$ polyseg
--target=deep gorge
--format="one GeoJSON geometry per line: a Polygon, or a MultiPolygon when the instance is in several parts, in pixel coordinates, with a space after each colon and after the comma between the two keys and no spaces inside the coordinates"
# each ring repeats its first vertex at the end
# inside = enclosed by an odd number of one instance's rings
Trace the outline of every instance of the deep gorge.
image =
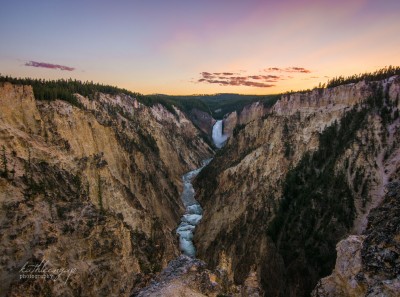
{"type": "MultiPolygon", "coordinates": [[[[396,256],[399,250],[383,250],[391,255],[385,263],[377,263],[371,250],[359,244],[366,242],[372,246],[380,237],[374,233],[380,225],[376,217],[384,218],[385,207],[379,208],[382,203],[396,209],[397,182],[400,172],[400,133],[399,104],[400,80],[396,75],[382,80],[351,83],[307,92],[283,95],[274,104],[252,103],[217,120],[199,110],[182,110],[173,105],[164,106],[162,102],[147,105],[130,94],[97,92],[95,96],[75,95],[74,103],[63,100],[37,100],[31,87],[5,82],[0,87],[2,168],[0,182],[2,251],[2,292],[4,296],[33,296],[57,290],[51,283],[42,280],[18,281],[19,270],[26,262],[39,263],[43,259],[49,260],[54,268],[65,265],[78,269],[66,286],[56,287],[65,296],[173,296],[177,294],[203,296],[364,296],[368,290],[390,294],[391,287],[383,286],[377,279],[385,279],[395,287],[396,256]],[[357,248],[363,265],[356,266],[365,279],[348,280],[357,283],[356,290],[347,284],[335,269],[351,250],[357,248]],[[375,277],[383,268],[371,273],[376,265],[391,267],[384,276],[375,277]],[[373,217],[367,217],[373,208],[373,217]]],[[[385,242],[396,242],[396,231],[391,230],[385,242]]],[[[396,221],[395,210],[390,219],[396,221]]]]}

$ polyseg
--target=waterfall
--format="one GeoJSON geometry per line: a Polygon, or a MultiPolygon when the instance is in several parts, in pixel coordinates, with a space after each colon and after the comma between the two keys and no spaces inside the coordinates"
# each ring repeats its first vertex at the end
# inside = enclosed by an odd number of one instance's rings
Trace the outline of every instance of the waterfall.
{"type": "Polygon", "coordinates": [[[212,137],[213,141],[217,148],[222,148],[225,143],[227,139],[227,135],[223,134],[223,121],[221,120],[219,120],[214,124],[212,132],[212,137]]]}

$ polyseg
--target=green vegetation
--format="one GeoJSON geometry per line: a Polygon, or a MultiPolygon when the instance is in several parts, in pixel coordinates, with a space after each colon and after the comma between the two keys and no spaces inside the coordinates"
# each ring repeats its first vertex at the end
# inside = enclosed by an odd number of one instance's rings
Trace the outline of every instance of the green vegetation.
{"type": "Polygon", "coordinates": [[[149,150],[157,155],[159,155],[159,149],[157,143],[155,139],[151,134],[147,133],[140,129],[139,128],[137,132],[139,136],[141,141],[140,140],[139,150],[145,153],[147,153],[149,150]],[[148,149],[145,148],[147,147],[148,149]]]}
{"type": "Polygon", "coordinates": [[[291,90],[283,94],[285,95],[289,95],[297,93],[305,94],[314,90],[318,90],[321,92],[326,88],[331,88],[346,84],[352,83],[356,83],[361,81],[365,81],[367,82],[383,80],[395,75],[400,75],[400,67],[389,66],[376,71],[375,72],[359,74],[346,77],[341,76],[333,78],[326,83],[322,84],[321,83],[317,86],[312,89],[296,90],[291,90]]]}
{"type": "MultiPolygon", "coordinates": [[[[276,244],[277,252],[283,257],[285,270],[282,274],[288,290],[296,288],[299,296],[309,296],[310,291],[314,288],[318,279],[331,273],[336,259],[335,244],[350,232],[355,216],[355,198],[365,204],[369,196],[368,192],[370,182],[367,169],[358,166],[350,159],[342,160],[346,150],[355,142],[365,144],[360,151],[376,155],[380,149],[379,144],[384,148],[388,125],[398,118],[397,100],[388,100],[388,84],[384,90],[381,83],[370,82],[374,95],[345,114],[342,119],[324,130],[319,136],[320,147],[314,152],[305,155],[296,166],[289,171],[283,181],[283,195],[272,222],[268,225],[269,211],[266,206],[258,213],[267,215],[261,221],[264,225],[255,228],[257,219],[250,223],[236,222],[229,232],[225,230],[218,235],[218,239],[202,254],[207,256],[209,263],[216,264],[217,258],[211,255],[222,246],[234,247],[237,255],[242,254],[236,241],[244,241],[247,230],[261,230],[270,236],[276,244]],[[376,129],[373,127],[367,128],[367,119],[372,116],[381,116],[383,128],[379,139],[371,139],[365,138],[368,133],[357,134],[360,129],[365,130],[376,129]],[[338,166],[344,161],[344,168],[338,166]],[[242,231],[237,226],[245,226],[242,231]],[[353,180],[348,185],[348,178],[353,180]],[[268,231],[263,231],[266,226],[268,231]]],[[[194,182],[204,205],[214,196],[218,185],[218,175],[226,169],[240,162],[248,152],[242,155],[234,141],[217,153],[211,163],[201,171],[194,182]]],[[[287,158],[291,157],[295,148],[292,144],[293,130],[291,126],[292,121],[285,122],[282,116],[282,139],[284,146],[284,153],[287,158]]],[[[248,245],[245,251],[247,258],[236,260],[235,277],[240,274],[251,256],[248,245]]],[[[244,140],[243,126],[237,126],[233,132],[234,137],[240,135],[244,140]]],[[[264,289],[271,285],[271,278],[260,278],[264,289]]],[[[270,262],[257,259],[258,263],[267,266],[270,262]]],[[[300,112],[294,115],[300,122],[300,112]]],[[[225,193],[218,193],[223,201],[225,193]]],[[[282,296],[290,295],[287,290],[282,296]]],[[[250,149],[252,142],[248,141],[250,149]]],[[[254,241],[246,239],[247,243],[254,241]]],[[[250,214],[246,213],[246,219],[250,214]]],[[[270,207],[276,209],[274,205],[270,207]]]]}
{"type": "Polygon", "coordinates": [[[349,113],[341,120],[340,124],[336,123],[326,129],[320,136],[320,145],[318,150],[313,153],[305,155],[295,168],[288,172],[283,187],[283,197],[276,215],[269,227],[268,233],[276,243],[288,269],[288,275],[295,277],[300,272],[309,276],[302,276],[305,281],[303,290],[309,294],[318,279],[329,274],[334,266],[336,256],[335,247],[340,238],[345,235],[352,226],[355,214],[354,198],[343,171],[335,171],[335,165],[338,158],[351,143],[354,139],[357,131],[366,119],[367,111],[365,107],[360,110],[355,109],[349,113]],[[308,268],[303,270],[298,267],[308,268]]]}
{"type": "MultiPolygon", "coordinates": [[[[14,84],[32,85],[36,100],[54,100],[58,99],[66,101],[78,107],[82,107],[79,101],[76,99],[75,94],[80,94],[94,101],[99,92],[112,95],[120,94],[122,93],[135,98],[140,102],[147,106],[152,106],[156,104],[162,104],[167,110],[176,115],[175,106],[186,113],[190,113],[194,108],[208,113],[217,119],[221,119],[224,115],[234,111],[240,112],[247,105],[259,101],[263,103],[265,107],[270,107],[279,99],[281,95],[257,95],[225,94],[203,95],[176,96],[162,95],[159,94],[146,96],[142,94],[113,86],[96,83],[89,81],[83,82],[78,80],[68,79],[50,80],[26,78],[16,78],[0,75],[0,82],[10,82],[14,84]]],[[[345,84],[358,82],[363,80],[367,81],[380,80],[387,78],[394,75],[400,75],[400,67],[389,66],[371,73],[367,73],[345,77],[340,76],[332,79],[326,84],[320,85],[314,89],[320,90],[345,84]]],[[[300,91],[291,91],[284,94],[299,93],[303,93],[311,91],[311,89],[300,91]]]]}
{"type": "Polygon", "coordinates": [[[284,140],[284,148],[285,148],[284,152],[284,156],[287,158],[289,158],[292,154],[292,149],[290,143],[289,133],[289,129],[287,121],[285,121],[282,133],[282,136],[284,140]]]}
{"type": "Polygon", "coordinates": [[[376,81],[385,79],[395,75],[400,75],[400,67],[388,66],[390,67],[383,68],[374,72],[370,73],[366,73],[344,77],[342,76],[336,77],[328,81],[327,86],[327,88],[335,87],[340,85],[352,83],[356,83],[364,80],[365,81],[376,81]]]}
{"type": "Polygon", "coordinates": [[[0,82],[9,82],[18,85],[31,85],[36,99],[52,101],[58,99],[66,101],[77,107],[82,108],[82,106],[75,96],[76,93],[87,97],[91,100],[95,100],[98,96],[98,92],[112,95],[125,94],[137,99],[138,101],[147,106],[152,106],[156,104],[162,104],[167,110],[176,115],[175,106],[186,113],[190,113],[194,108],[209,113],[215,118],[221,118],[226,114],[235,111],[240,111],[244,106],[260,100],[266,107],[272,106],[278,99],[280,95],[264,95],[266,96],[254,95],[224,94],[206,95],[177,96],[159,95],[152,95],[146,96],[142,94],[113,86],[96,83],[92,81],[84,81],[69,79],[50,80],[27,78],[15,78],[8,76],[4,76],[0,74],[0,82]]]}
{"type": "Polygon", "coordinates": [[[176,114],[176,113],[172,106],[175,106],[186,113],[190,113],[193,109],[197,109],[205,112],[210,113],[208,106],[202,101],[196,99],[196,96],[179,96],[157,95],[147,96],[147,99],[150,104],[148,105],[153,105],[159,103],[165,106],[171,113],[176,114]]]}
{"type": "Polygon", "coordinates": [[[149,237],[141,231],[137,230],[131,230],[131,241],[133,248],[134,253],[138,260],[141,271],[145,273],[155,273],[161,271],[162,267],[161,263],[166,247],[162,239],[165,239],[165,235],[162,231],[161,226],[162,223],[156,218],[153,218],[153,224],[151,228],[151,236],[149,237]]]}
{"type": "MultiPolygon", "coordinates": [[[[35,198],[36,195],[41,194],[45,196],[47,195],[46,189],[48,185],[47,186],[46,179],[44,178],[38,178],[34,179],[33,176],[33,171],[35,170],[34,165],[31,158],[31,151],[29,147],[28,150],[28,158],[24,163],[24,171],[23,179],[27,187],[24,190],[24,195],[26,199],[31,199],[35,198]]],[[[49,163],[42,161],[37,164],[40,167],[47,167],[49,163]]]]}
{"type": "Polygon", "coordinates": [[[240,131],[244,129],[246,125],[244,124],[238,124],[238,126],[237,124],[233,130],[233,137],[236,137],[239,133],[240,131]]]}
{"type": "Polygon", "coordinates": [[[6,177],[4,178],[8,178],[8,169],[7,162],[6,151],[4,145],[2,147],[2,157],[1,155],[2,168],[3,168],[1,172],[1,176],[6,177]]]}
{"type": "Polygon", "coordinates": [[[340,122],[336,122],[322,132],[319,137],[319,148],[314,152],[305,154],[298,164],[288,172],[284,182],[282,199],[276,215],[268,228],[268,234],[274,240],[287,268],[288,282],[296,282],[296,278],[304,279],[303,288],[306,296],[313,288],[317,280],[329,274],[334,266],[336,258],[335,245],[351,229],[355,216],[355,196],[360,194],[364,204],[368,194],[367,184],[364,180],[365,172],[361,169],[356,169],[353,192],[345,176],[349,161],[345,161],[345,169],[335,168],[339,159],[356,139],[357,131],[364,127],[369,114],[374,113],[381,116],[383,125],[389,124],[391,119],[389,110],[393,109],[379,84],[373,84],[374,94],[361,106],[356,106],[343,117],[340,122]]]}
{"type": "Polygon", "coordinates": [[[103,201],[103,197],[102,182],[100,174],[98,176],[98,199],[100,211],[102,213],[104,213],[103,201]]]}
{"type": "Polygon", "coordinates": [[[87,97],[91,100],[96,100],[98,92],[112,95],[125,94],[137,99],[140,102],[147,106],[152,106],[156,104],[162,104],[171,112],[175,114],[175,111],[172,106],[174,102],[158,96],[151,97],[113,86],[96,83],[90,81],[83,82],[79,80],[68,79],[50,80],[26,78],[12,78],[14,77],[0,75],[0,82],[9,82],[18,85],[29,85],[33,87],[34,94],[36,99],[52,101],[58,99],[66,101],[73,105],[81,108],[82,106],[75,96],[76,93],[87,97]]]}
{"type": "Polygon", "coordinates": [[[129,136],[125,133],[123,131],[119,131],[115,134],[118,142],[128,153],[132,153],[136,150],[141,152],[146,158],[151,156],[154,154],[158,157],[160,152],[156,141],[154,137],[149,133],[142,129],[137,126],[137,131],[138,139],[135,139],[129,136]]]}
{"type": "Polygon", "coordinates": [[[202,95],[178,96],[156,95],[160,98],[162,98],[168,102],[175,105],[184,111],[189,113],[194,107],[210,114],[216,119],[222,119],[223,116],[234,111],[240,112],[246,105],[259,101],[263,103],[265,107],[270,107],[279,99],[280,95],[251,95],[231,94],[226,93],[226,94],[202,95]]]}
{"type": "Polygon", "coordinates": [[[24,173],[23,178],[27,187],[24,192],[24,196],[29,199],[32,195],[32,187],[33,183],[32,172],[31,153],[30,148],[28,148],[28,160],[25,160],[24,163],[24,173]]]}

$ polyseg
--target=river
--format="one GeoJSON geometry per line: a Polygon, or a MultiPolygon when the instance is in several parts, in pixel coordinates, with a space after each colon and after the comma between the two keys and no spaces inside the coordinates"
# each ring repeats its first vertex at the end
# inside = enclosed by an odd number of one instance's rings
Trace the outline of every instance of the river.
{"type": "Polygon", "coordinates": [[[182,176],[184,187],[181,196],[182,201],[186,209],[185,214],[181,217],[181,222],[176,231],[179,237],[180,248],[183,254],[194,258],[196,254],[196,250],[193,243],[193,234],[196,227],[202,218],[203,211],[198,201],[194,198],[195,192],[192,183],[193,180],[199,173],[212,159],[208,159],[203,161],[201,167],[187,173],[182,176]]]}
{"type": "MultiPolygon", "coordinates": [[[[183,184],[184,185],[181,198],[186,210],[181,219],[181,222],[176,231],[179,236],[179,243],[180,249],[184,255],[195,258],[196,254],[196,250],[193,242],[194,230],[202,218],[203,210],[201,206],[195,198],[194,199],[195,193],[192,183],[193,180],[205,166],[209,164],[212,159],[203,160],[201,167],[187,173],[182,176],[183,184]]],[[[221,148],[225,143],[228,137],[222,133],[223,121],[219,120],[213,125],[212,138],[217,148],[221,148]]]]}

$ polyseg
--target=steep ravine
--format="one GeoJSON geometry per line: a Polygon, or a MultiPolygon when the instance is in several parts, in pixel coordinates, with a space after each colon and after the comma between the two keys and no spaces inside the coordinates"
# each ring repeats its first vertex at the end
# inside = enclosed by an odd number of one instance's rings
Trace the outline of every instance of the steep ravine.
{"type": "MultiPolygon", "coordinates": [[[[209,163],[212,159],[202,161],[202,166],[196,169],[186,173],[182,176],[183,184],[182,192],[180,196],[184,205],[186,210],[176,231],[179,238],[179,246],[182,253],[179,257],[169,262],[168,266],[151,281],[150,285],[135,293],[134,296],[140,297],[163,296],[167,297],[180,296],[220,296],[220,293],[227,292],[228,288],[232,285],[222,278],[224,276],[206,269],[206,264],[196,258],[196,249],[193,243],[193,235],[197,226],[202,218],[203,210],[201,206],[195,198],[195,192],[192,183],[196,177],[209,163]]],[[[221,142],[222,134],[223,136],[221,119],[213,125],[212,132],[212,138],[216,147],[222,147],[226,138],[221,142]]]]}
{"type": "MultiPolygon", "coordinates": [[[[179,245],[183,254],[192,258],[195,258],[196,254],[196,250],[193,241],[194,232],[196,227],[202,219],[203,211],[202,207],[195,198],[195,191],[192,182],[197,176],[212,160],[212,158],[202,161],[202,166],[185,174],[182,176],[183,186],[181,197],[182,202],[185,208],[185,212],[181,219],[181,222],[176,231],[179,236],[179,245]]],[[[222,148],[225,144],[227,137],[223,132],[223,127],[222,120],[218,120],[213,126],[212,131],[212,137],[214,144],[217,148],[222,148]]]]}
{"type": "Polygon", "coordinates": [[[336,257],[335,248],[337,243],[347,235],[363,230],[367,213],[382,200],[384,188],[391,176],[400,166],[399,104],[400,78],[393,77],[384,81],[343,85],[329,89],[319,89],[306,93],[286,95],[279,100],[268,114],[236,128],[226,146],[217,152],[216,157],[197,177],[194,184],[198,194],[197,198],[204,209],[204,214],[195,234],[195,244],[198,250],[198,257],[206,262],[210,268],[224,271],[229,279],[237,284],[245,284],[250,279],[268,296],[309,296],[320,278],[332,272],[336,257]]]}

